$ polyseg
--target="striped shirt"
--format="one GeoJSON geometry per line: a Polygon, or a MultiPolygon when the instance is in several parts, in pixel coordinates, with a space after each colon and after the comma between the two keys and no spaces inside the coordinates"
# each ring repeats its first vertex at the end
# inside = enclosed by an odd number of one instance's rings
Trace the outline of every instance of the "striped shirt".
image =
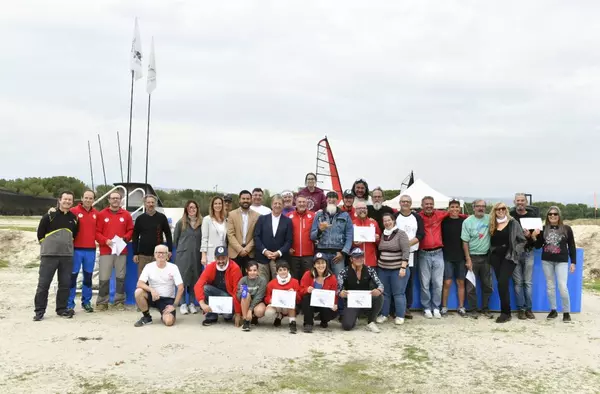
{"type": "Polygon", "coordinates": [[[383,235],[379,244],[378,247],[380,254],[378,261],[378,267],[384,269],[400,269],[402,261],[407,261],[408,263],[410,252],[409,239],[405,232],[396,228],[390,236],[383,235]]]}

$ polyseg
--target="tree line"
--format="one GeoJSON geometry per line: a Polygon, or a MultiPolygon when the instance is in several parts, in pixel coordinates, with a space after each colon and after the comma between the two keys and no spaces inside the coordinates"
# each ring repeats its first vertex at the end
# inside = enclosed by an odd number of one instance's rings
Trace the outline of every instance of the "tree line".
{"type": "MultiPolygon", "coordinates": [[[[9,215],[38,215],[44,213],[30,207],[32,201],[31,197],[38,197],[43,206],[48,203],[47,198],[56,197],[64,190],[74,191],[76,199],[80,199],[85,190],[89,188],[84,182],[74,177],[60,176],[45,178],[35,177],[12,179],[14,180],[0,179],[0,190],[12,192],[11,198],[0,196],[0,214],[9,215]],[[21,195],[21,200],[15,197],[21,195]]],[[[164,207],[183,207],[188,200],[195,200],[199,204],[202,215],[206,215],[212,198],[217,195],[222,196],[223,192],[206,191],[189,189],[179,190],[155,190],[164,207]]],[[[540,209],[540,212],[543,216],[550,206],[555,205],[561,209],[564,219],[569,220],[588,218],[594,218],[595,209],[585,204],[565,204],[557,202],[550,202],[540,201],[532,204],[540,209]]],[[[384,200],[392,199],[399,194],[401,190],[384,190],[384,200]]],[[[95,191],[98,197],[104,195],[112,186],[98,185],[95,191]]],[[[270,206],[272,193],[268,190],[264,190],[264,204],[270,206]]],[[[472,203],[465,203],[465,212],[473,213],[472,203]]],[[[233,198],[233,206],[237,207],[237,192],[229,193],[233,198]]],[[[104,208],[108,202],[104,201],[97,208],[104,208]]],[[[491,209],[490,203],[487,211],[491,209]]]]}

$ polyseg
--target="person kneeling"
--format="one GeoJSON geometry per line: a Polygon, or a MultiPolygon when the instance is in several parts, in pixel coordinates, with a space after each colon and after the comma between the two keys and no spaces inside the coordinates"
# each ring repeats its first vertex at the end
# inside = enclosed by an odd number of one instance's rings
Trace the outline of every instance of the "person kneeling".
{"type": "Polygon", "coordinates": [[[281,261],[276,265],[277,276],[268,283],[265,298],[265,303],[268,305],[266,309],[265,316],[269,317],[275,317],[274,322],[274,327],[280,327],[284,316],[289,316],[289,327],[290,333],[295,334],[297,330],[295,318],[296,316],[296,312],[295,308],[285,308],[275,307],[271,305],[273,290],[294,291],[296,292],[295,304],[299,304],[300,288],[298,281],[292,277],[289,271],[289,265],[286,261],[281,261]]]}
{"type": "Polygon", "coordinates": [[[155,307],[161,314],[161,319],[164,325],[169,326],[174,325],[176,318],[176,310],[174,305],[178,305],[184,291],[182,278],[178,268],[175,264],[167,262],[168,254],[168,248],[163,245],[156,245],[154,252],[154,257],[156,261],[146,265],[143,269],[138,281],[137,288],[135,292],[135,299],[138,307],[143,314],[142,318],[135,323],[135,327],[140,327],[145,325],[152,324],[152,318],[149,312],[149,307],[155,307]],[[175,294],[175,286],[177,286],[177,293],[175,294]]]}
{"type": "MultiPolygon", "coordinates": [[[[368,315],[368,323],[367,328],[371,331],[376,333],[380,332],[379,328],[376,326],[375,321],[383,305],[383,297],[384,287],[377,275],[376,271],[372,268],[364,265],[364,252],[359,248],[354,248],[350,254],[351,265],[343,269],[338,276],[338,284],[339,296],[346,299],[348,295],[348,291],[358,290],[371,292],[372,300],[372,304],[370,309],[364,309],[368,315]]],[[[347,331],[351,330],[355,327],[358,316],[361,310],[360,308],[346,308],[343,313],[342,320],[342,328],[347,331]]]]}
{"type": "MultiPolygon", "coordinates": [[[[220,246],[215,249],[215,255],[216,261],[206,265],[194,288],[194,292],[202,310],[206,315],[202,326],[209,326],[218,321],[218,314],[214,313],[209,305],[210,297],[232,297],[233,305],[233,310],[235,314],[235,326],[239,328],[241,317],[241,307],[236,295],[238,284],[242,277],[241,271],[239,267],[234,261],[229,259],[227,247],[220,246]]],[[[230,314],[224,314],[225,321],[230,321],[234,317],[230,314]]]]}
{"type": "Polygon", "coordinates": [[[266,290],[266,281],[259,273],[258,263],[254,261],[250,261],[246,267],[247,275],[239,281],[237,293],[237,297],[240,302],[242,315],[244,322],[242,328],[243,331],[250,331],[250,324],[258,325],[258,318],[265,316],[265,305],[263,301],[266,290]]]}
{"type": "Polygon", "coordinates": [[[328,328],[328,322],[334,319],[337,309],[337,295],[335,298],[333,308],[315,307],[311,306],[311,298],[314,289],[331,290],[337,292],[337,280],[335,276],[327,266],[327,261],[322,253],[317,253],[313,259],[313,268],[309,271],[305,272],[301,280],[302,309],[304,316],[304,333],[312,333],[313,329],[315,312],[319,312],[321,321],[319,325],[323,328],[328,328]]]}

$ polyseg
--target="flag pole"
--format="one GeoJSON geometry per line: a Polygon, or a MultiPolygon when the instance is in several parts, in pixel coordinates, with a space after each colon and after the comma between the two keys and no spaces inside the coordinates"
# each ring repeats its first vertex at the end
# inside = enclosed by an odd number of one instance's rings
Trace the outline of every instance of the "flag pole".
{"type": "Polygon", "coordinates": [[[107,182],[106,178],[105,167],[104,163],[103,154],[100,137],[99,133],[98,136],[98,140],[102,166],[104,181],[104,185],[107,186],[107,182]]]}
{"type": "Polygon", "coordinates": [[[131,74],[131,83],[130,104],[129,125],[128,148],[128,153],[127,176],[127,182],[130,183],[131,179],[131,150],[132,128],[132,110],[133,100],[134,76],[134,72],[132,69],[131,74]]]}
{"type": "Polygon", "coordinates": [[[88,139],[88,149],[89,159],[90,171],[91,179],[92,191],[95,191],[94,181],[93,174],[92,162],[91,153],[91,149],[90,142],[88,139]]]}
{"type": "Polygon", "coordinates": [[[151,94],[148,94],[148,107],[147,132],[147,136],[146,153],[145,174],[145,182],[147,185],[148,181],[148,168],[149,148],[149,137],[150,123],[151,103],[151,94]]]}
{"type": "Polygon", "coordinates": [[[120,142],[120,138],[118,130],[116,133],[117,135],[118,148],[119,158],[120,167],[121,177],[121,182],[124,182],[123,168],[121,151],[120,142]]]}

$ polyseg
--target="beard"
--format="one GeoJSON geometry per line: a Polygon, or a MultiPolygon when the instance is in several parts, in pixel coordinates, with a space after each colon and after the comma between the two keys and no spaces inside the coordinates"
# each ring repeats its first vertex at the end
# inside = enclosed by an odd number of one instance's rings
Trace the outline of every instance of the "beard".
{"type": "Polygon", "coordinates": [[[382,208],[383,204],[378,202],[377,203],[373,203],[373,208],[378,211],[379,210],[382,208]]]}
{"type": "Polygon", "coordinates": [[[337,210],[337,206],[334,204],[328,204],[326,208],[327,213],[331,215],[335,214],[337,210]]]}

